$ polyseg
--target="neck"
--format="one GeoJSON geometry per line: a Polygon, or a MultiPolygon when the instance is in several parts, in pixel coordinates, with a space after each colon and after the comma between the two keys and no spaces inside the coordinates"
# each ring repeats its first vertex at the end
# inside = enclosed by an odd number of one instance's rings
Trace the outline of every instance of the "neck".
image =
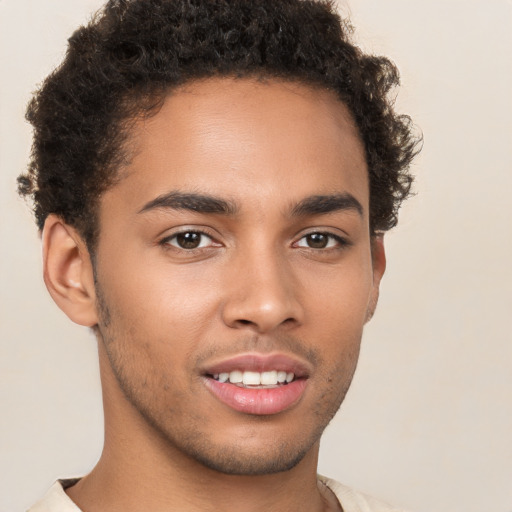
{"type": "Polygon", "coordinates": [[[290,512],[298,510],[319,511],[327,510],[327,502],[317,485],[316,475],[319,446],[317,442],[296,466],[289,470],[271,474],[252,476],[225,474],[211,469],[174,447],[133,408],[115,382],[115,377],[101,364],[105,418],[105,442],[102,456],[92,472],[67,491],[72,500],[85,512],[99,512],[103,510],[128,512],[146,510],[157,512],[183,511],[190,512],[229,511],[260,512],[290,512]]]}

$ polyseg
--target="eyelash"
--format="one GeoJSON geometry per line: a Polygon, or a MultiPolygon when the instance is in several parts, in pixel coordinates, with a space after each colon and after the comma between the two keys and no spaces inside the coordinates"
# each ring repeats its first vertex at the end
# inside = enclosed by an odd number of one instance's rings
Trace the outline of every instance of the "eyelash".
{"type": "Polygon", "coordinates": [[[342,249],[351,245],[351,243],[345,238],[333,233],[324,231],[313,231],[303,235],[298,241],[293,244],[296,246],[311,250],[320,251],[324,251],[334,249],[342,249]],[[319,236],[317,235],[323,236],[328,238],[327,245],[334,241],[334,244],[330,246],[324,247],[310,247],[298,246],[297,244],[308,237],[315,236],[313,235],[319,236]]]}
{"type": "MultiPolygon", "coordinates": [[[[181,250],[192,253],[195,251],[199,251],[212,246],[221,246],[209,233],[199,230],[189,229],[174,233],[164,238],[158,243],[169,250],[170,246],[174,249],[181,250]],[[199,235],[200,238],[198,247],[185,248],[171,242],[181,235],[199,235]],[[210,240],[210,242],[207,247],[201,247],[202,239],[206,237],[210,240]]],[[[325,251],[346,248],[352,244],[346,239],[330,232],[320,231],[312,231],[301,236],[297,241],[292,244],[293,247],[301,248],[316,251],[325,251]],[[319,236],[328,237],[327,246],[323,247],[312,247],[298,245],[302,241],[312,236],[319,236]]]]}
{"type": "MultiPolygon", "coordinates": [[[[214,245],[216,243],[214,238],[208,233],[200,230],[194,229],[187,229],[182,231],[177,232],[162,239],[159,243],[162,246],[166,248],[172,247],[173,249],[182,250],[189,252],[191,252],[204,249],[206,247],[199,247],[187,248],[181,247],[170,242],[175,239],[181,235],[200,235],[201,239],[206,237],[210,240],[210,244],[214,245]]],[[[202,243],[203,239],[199,241],[202,243]]]]}

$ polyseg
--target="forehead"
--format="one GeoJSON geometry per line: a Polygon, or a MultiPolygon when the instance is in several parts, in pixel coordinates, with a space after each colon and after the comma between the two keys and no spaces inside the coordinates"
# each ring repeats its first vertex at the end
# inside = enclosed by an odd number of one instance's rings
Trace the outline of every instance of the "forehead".
{"type": "Polygon", "coordinates": [[[366,205],[368,201],[367,169],[362,143],[353,119],[345,105],[331,91],[292,82],[271,80],[216,78],[190,83],[170,93],[160,109],[154,116],[137,121],[132,130],[128,141],[133,157],[121,174],[121,179],[106,195],[122,195],[125,203],[137,208],[158,195],[173,190],[200,192],[247,201],[260,199],[277,194],[292,201],[298,201],[307,195],[350,192],[366,205]]]}

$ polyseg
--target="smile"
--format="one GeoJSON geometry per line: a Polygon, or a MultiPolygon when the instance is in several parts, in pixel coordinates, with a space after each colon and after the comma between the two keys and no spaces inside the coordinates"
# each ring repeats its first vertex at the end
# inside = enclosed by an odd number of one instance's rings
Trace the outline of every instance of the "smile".
{"type": "Polygon", "coordinates": [[[213,379],[222,383],[228,382],[241,387],[253,387],[262,388],[275,387],[290,383],[294,380],[295,376],[294,372],[289,372],[282,370],[274,370],[261,372],[236,370],[229,372],[217,373],[213,375],[213,379]]]}
{"type": "Polygon", "coordinates": [[[204,385],[220,402],[235,411],[253,415],[271,415],[280,413],[289,409],[299,402],[306,390],[311,369],[308,363],[293,357],[280,354],[245,354],[213,364],[202,372],[204,385]]]}

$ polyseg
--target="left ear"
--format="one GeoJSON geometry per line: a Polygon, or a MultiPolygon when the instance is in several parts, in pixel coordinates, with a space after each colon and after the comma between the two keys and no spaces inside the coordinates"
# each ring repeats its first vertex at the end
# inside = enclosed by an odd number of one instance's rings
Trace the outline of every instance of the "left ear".
{"type": "Polygon", "coordinates": [[[372,256],[373,278],[373,285],[367,310],[366,321],[367,323],[372,317],[376,308],[379,296],[380,282],[386,268],[386,258],[384,244],[384,234],[379,234],[372,237],[371,244],[372,256]]]}

